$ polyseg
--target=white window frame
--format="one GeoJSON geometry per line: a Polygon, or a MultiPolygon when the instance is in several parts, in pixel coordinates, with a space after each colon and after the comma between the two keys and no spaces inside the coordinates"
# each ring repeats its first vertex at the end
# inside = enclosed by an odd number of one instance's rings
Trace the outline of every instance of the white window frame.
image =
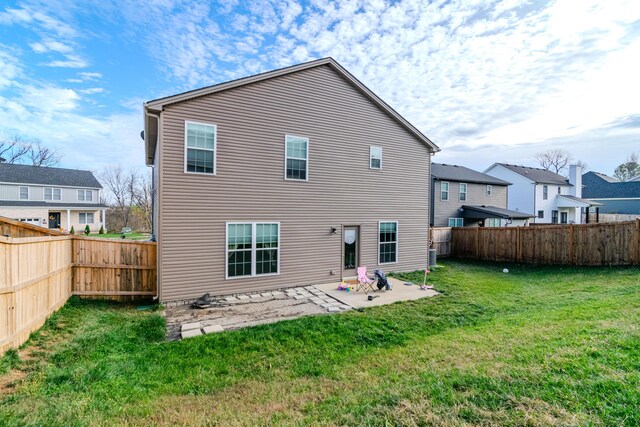
{"type": "Polygon", "coordinates": [[[544,200],[548,200],[548,187],[547,185],[543,185],[542,190],[542,199],[544,200]]]}
{"type": "Polygon", "coordinates": [[[287,181],[301,182],[305,182],[309,181],[310,172],[309,157],[310,145],[310,141],[308,137],[290,134],[285,134],[285,139],[284,162],[284,179],[287,181]],[[306,160],[306,175],[305,179],[291,178],[287,178],[287,159],[298,160],[306,160]],[[288,157],[288,138],[295,138],[306,139],[306,158],[288,157]]]}
{"type": "Polygon", "coordinates": [[[79,212],[78,217],[79,224],[85,225],[90,224],[94,224],[95,222],[95,217],[94,212],[79,212]],[[90,222],[87,221],[87,215],[90,214],[92,215],[92,221],[90,222]],[[82,219],[84,215],[84,222],[82,219]]]}
{"type": "Polygon", "coordinates": [[[61,201],[62,199],[62,192],[61,188],[49,187],[44,187],[43,194],[43,200],[48,201],[61,201]],[[55,197],[55,189],[56,191],[57,189],[60,194],[59,198],[57,200],[55,197]],[[47,190],[51,190],[51,199],[47,199],[47,190]]]}
{"type": "Polygon", "coordinates": [[[450,183],[446,181],[441,181],[440,184],[440,200],[443,201],[449,201],[450,185],[450,183]],[[445,198],[442,197],[443,193],[443,186],[445,183],[447,187],[446,194],[447,192],[447,197],[445,198]]]}
{"type": "MultiPolygon", "coordinates": [[[[377,238],[378,242],[378,250],[377,259],[378,265],[386,265],[397,264],[399,261],[399,222],[396,220],[383,220],[378,222],[377,238]],[[394,262],[386,262],[384,263],[380,262],[380,248],[381,244],[380,239],[380,228],[382,223],[396,223],[396,238],[395,242],[396,254],[395,258],[396,258],[394,262]]],[[[383,242],[386,243],[391,243],[389,242],[383,242]]]]}
{"type": "Polygon", "coordinates": [[[225,223],[225,279],[230,280],[246,278],[258,277],[275,276],[280,274],[281,238],[281,229],[280,222],[276,221],[231,221],[225,223]],[[252,225],[252,237],[251,241],[252,245],[251,250],[251,275],[237,276],[230,277],[228,274],[228,260],[230,249],[229,251],[228,237],[229,225],[252,225]],[[277,271],[274,273],[260,274],[256,274],[256,254],[257,250],[256,243],[256,233],[257,225],[278,225],[278,244],[276,248],[268,248],[271,249],[277,249],[277,271]]]}
{"type": "Polygon", "coordinates": [[[492,185],[486,185],[486,194],[487,196],[491,196],[492,194],[492,185]]]}
{"type": "Polygon", "coordinates": [[[20,186],[19,189],[18,199],[21,200],[29,200],[30,196],[30,190],[28,186],[20,186]],[[22,198],[22,189],[26,189],[27,191],[27,196],[26,198],[22,198]]]}
{"type": "Polygon", "coordinates": [[[201,175],[208,176],[216,176],[217,172],[217,125],[212,123],[200,122],[188,120],[185,120],[184,131],[184,173],[189,174],[201,175]],[[188,147],[188,126],[189,124],[210,126],[213,127],[214,137],[214,144],[213,149],[188,147]],[[188,149],[190,148],[193,150],[213,151],[213,173],[204,172],[188,171],[187,169],[188,149]]]}
{"type": "Polygon", "coordinates": [[[464,225],[464,219],[462,218],[449,218],[448,221],[448,227],[463,227],[464,225]],[[452,220],[454,224],[452,226],[452,220]]]}
{"type": "Polygon", "coordinates": [[[77,192],[77,197],[78,201],[88,202],[92,202],[93,200],[93,192],[92,190],[88,190],[78,189],[77,192]],[[87,199],[87,195],[90,195],[90,200],[87,199]],[[80,194],[82,194],[82,198],[81,199],[80,194]]]}
{"type": "Polygon", "coordinates": [[[468,184],[466,183],[459,183],[459,201],[464,202],[466,202],[468,199],[468,184]],[[463,201],[462,196],[464,193],[464,199],[463,201]],[[464,185],[464,191],[463,193],[462,189],[464,185]]]}
{"type": "Polygon", "coordinates": [[[372,170],[382,170],[383,164],[382,166],[383,156],[383,148],[380,146],[372,146],[371,144],[370,148],[369,167],[372,170]],[[373,150],[375,149],[379,149],[380,151],[380,159],[379,157],[380,163],[380,167],[378,168],[372,166],[372,160],[374,159],[373,154],[373,150]]]}

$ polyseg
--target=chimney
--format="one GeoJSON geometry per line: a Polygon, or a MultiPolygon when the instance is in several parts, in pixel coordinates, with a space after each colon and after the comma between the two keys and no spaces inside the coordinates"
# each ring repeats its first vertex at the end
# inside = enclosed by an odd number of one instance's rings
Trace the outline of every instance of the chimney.
{"type": "Polygon", "coordinates": [[[571,195],[581,198],[582,196],[582,167],[579,165],[570,165],[569,174],[569,183],[573,185],[571,189],[571,195]]]}

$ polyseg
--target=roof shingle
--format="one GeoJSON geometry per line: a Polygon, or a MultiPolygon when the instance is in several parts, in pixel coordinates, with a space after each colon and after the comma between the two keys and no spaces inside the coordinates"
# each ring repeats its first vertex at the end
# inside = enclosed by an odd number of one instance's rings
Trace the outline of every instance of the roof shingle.
{"type": "Polygon", "coordinates": [[[571,185],[566,178],[556,173],[544,169],[518,165],[514,165],[502,163],[496,163],[537,183],[552,184],[571,185]]]}
{"type": "Polygon", "coordinates": [[[432,163],[431,174],[434,179],[451,181],[479,183],[497,185],[502,185],[506,186],[511,184],[511,183],[471,169],[463,166],[442,164],[438,163],[432,163]]]}
{"type": "Polygon", "coordinates": [[[95,188],[103,188],[91,171],[27,165],[0,163],[0,182],[9,183],[46,185],[53,186],[57,185],[61,186],[95,188]]]}

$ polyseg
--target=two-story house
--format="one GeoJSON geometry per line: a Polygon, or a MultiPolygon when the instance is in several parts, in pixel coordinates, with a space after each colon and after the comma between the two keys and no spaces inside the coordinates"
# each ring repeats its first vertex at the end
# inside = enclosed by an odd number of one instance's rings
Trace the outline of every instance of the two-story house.
{"type": "Polygon", "coordinates": [[[356,266],[395,271],[422,269],[428,266],[429,184],[431,157],[439,148],[330,57],[147,102],[144,106],[146,161],[153,169],[156,186],[155,231],[158,242],[158,285],[160,301],[192,300],[207,292],[217,295],[275,289],[299,285],[329,283],[356,275],[356,266]]]}
{"type": "Polygon", "coordinates": [[[556,223],[582,223],[582,209],[586,209],[596,204],[582,198],[582,182],[581,167],[577,165],[570,165],[569,179],[546,169],[500,163],[495,163],[486,170],[486,174],[509,181],[513,184],[508,189],[508,209],[526,212],[532,212],[536,215],[532,222],[545,224],[556,223]]]}
{"type": "Polygon", "coordinates": [[[69,231],[72,226],[80,233],[88,225],[92,231],[98,231],[105,221],[106,204],[100,203],[101,185],[90,171],[14,164],[0,163],[0,215],[39,226],[69,231]]]}
{"type": "Polygon", "coordinates": [[[431,225],[437,227],[485,226],[489,227],[512,226],[525,226],[533,215],[507,209],[508,191],[509,182],[471,169],[463,166],[432,163],[431,174],[432,182],[431,205],[431,225]]]}
{"type": "Polygon", "coordinates": [[[624,182],[612,177],[596,172],[588,172],[582,175],[583,185],[583,197],[601,205],[597,210],[602,213],[617,214],[640,215],[640,179],[636,179],[624,182]]]}

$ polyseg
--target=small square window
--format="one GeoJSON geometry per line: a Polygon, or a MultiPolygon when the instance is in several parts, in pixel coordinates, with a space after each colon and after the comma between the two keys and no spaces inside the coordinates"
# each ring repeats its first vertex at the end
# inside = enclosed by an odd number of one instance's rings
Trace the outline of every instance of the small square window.
{"type": "Polygon", "coordinates": [[[544,211],[542,210],[538,210],[538,215],[536,216],[540,219],[543,219],[544,217],[544,211]]]}

